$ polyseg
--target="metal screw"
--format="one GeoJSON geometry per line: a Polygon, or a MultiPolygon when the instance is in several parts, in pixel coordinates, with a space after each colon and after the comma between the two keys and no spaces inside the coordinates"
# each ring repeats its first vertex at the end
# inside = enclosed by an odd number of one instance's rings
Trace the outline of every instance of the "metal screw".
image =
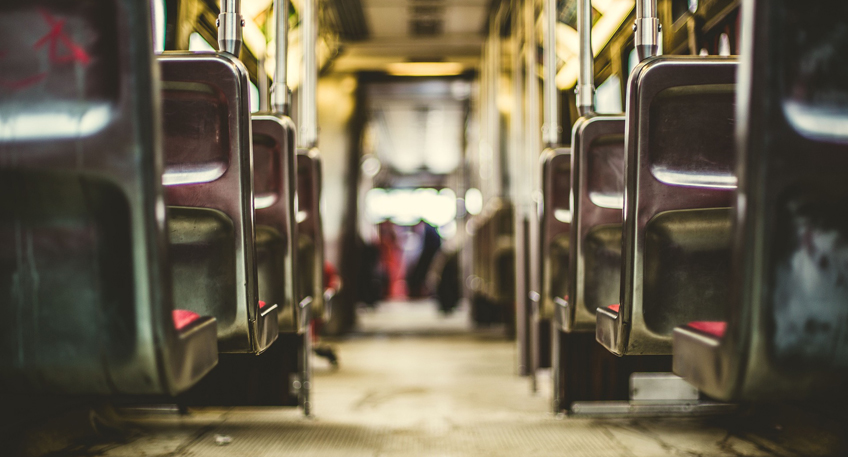
{"type": "Polygon", "coordinates": [[[220,27],[220,20],[218,19],[216,19],[216,28],[220,27]]]}
{"type": "Polygon", "coordinates": [[[245,25],[245,21],[243,18],[241,21],[241,26],[244,27],[245,25]]]}
{"type": "Polygon", "coordinates": [[[637,24],[635,21],[632,28],[633,32],[636,32],[638,28],[637,24]]]}
{"type": "Polygon", "coordinates": [[[660,24],[658,24],[658,31],[660,31],[661,33],[662,29],[662,25],[660,24]]]}

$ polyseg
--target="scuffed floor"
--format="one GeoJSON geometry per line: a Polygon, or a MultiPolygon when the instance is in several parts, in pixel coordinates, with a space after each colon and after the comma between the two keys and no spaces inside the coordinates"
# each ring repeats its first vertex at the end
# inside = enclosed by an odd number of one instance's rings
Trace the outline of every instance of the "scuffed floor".
{"type": "Polygon", "coordinates": [[[463,313],[445,319],[437,314],[431,302],[409,304],[390,303],[361,316],[361,332],[335,344],[342,366],[334,371],[322,360],[315,360],[314,418],[303,418],[297,410],[257,409],[195,410],[187,417],[168,412],[129,417],[135,432],[129,440],[119,443],[101,443],[88,448],[87,453],[112,457],[137,456],[269,457],[274,456],[571,456],[718,456],[813,455],[813,450],[792,451],[754,435],[731,433],[720,419],[596,419],[555,417],[548,411],[549,385],[542,383],[539,394],[530,394],[528,379],[515,375],[515,343],[504,340],[497,330],[472,331],[463,313]]]}

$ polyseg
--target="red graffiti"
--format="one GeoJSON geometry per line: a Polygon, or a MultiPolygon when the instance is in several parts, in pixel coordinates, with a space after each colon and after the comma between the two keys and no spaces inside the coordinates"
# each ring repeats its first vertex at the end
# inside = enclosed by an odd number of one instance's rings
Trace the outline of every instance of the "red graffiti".
{"type": "MultiPolygon", "coordinates": [[[[85,66],[90,63],[91,58],[82,47],[78,45],[64,32],[65,20],[53,18],[46,10],[39,8],[39,13],[50,28],[47,34],[40,38],[32,47],[37,50],[48,44],[48,57],[52,64],[62,64],[78,62],[85,66]],[[60,55],[59,49],[60,43],[69,52],[60,55]]],[[[0,80],[0,87],[13,90],[21,90],[37,84],[46,79],[48,73],[45,72],[16,80],[0,80]]],[[[0,59],[6,57],[6,52],[0,50],[0,59]]]]}
{"type": "Polygon", "coordinates": [[[45,44],[49,43],[49,56],[52,63],[68,63],[77,61],[86,66],[90,61],[90,57],[82,48],[74,43],[63,31],[65,19],[56,20],[46,10],[38,9],[47,24],[51,27],[51,31],[35,43],[34,48],[38,49],[42,48],[45,44]],[[63,44],[70,53],[65,55],[59,55],[58,48],[59,41],[63,44]]]}

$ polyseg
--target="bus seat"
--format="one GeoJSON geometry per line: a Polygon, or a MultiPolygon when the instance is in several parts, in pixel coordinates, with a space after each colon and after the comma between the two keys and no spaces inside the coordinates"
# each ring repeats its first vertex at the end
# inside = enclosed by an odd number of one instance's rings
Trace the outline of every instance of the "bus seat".
{"type": "Polygon", "coordinates": [[[578,120],[572,131],[572,188],[573,196],[571,242],[569,257],[569,301],[564,303],[566,308],[562,327],[565,332],[592,332],[595,327],[597,309],[619,300],[621,252],[621,228],[624,185],[624,142],[625,122],[623,116],[597,116],[578,120]]]}
{"type": "Polygon", "coordinates": [[[778,401],[821,399],[833,400],[844,397],[848,376],[848,292],[845,279],[848,253],[848,182],[845,178],[848,161],[848,81],[845,77],[846,34],[834,32],[848,28],[848,5],[798,3],[787,1],[757,0],[742,3],[743,52],[737,96],[736,167],[739,184],[734,216],[728,316],[711,331],[705,324],[691,323],[674,329],[674,371],[708,395],[721,400],[778,401]]]}
{"type": "MultiPolygon", "coordinates": [[[[475,215],[469,227],[472,231],[473,253],[474,258],[473,277],[470,286],[472,293],[471,312],[474,322],[485,324],[505,321],[510,326],[514,313],[515,291],[515,272],[513,205],[507,200],[495,196],[489,200],[479,214],[475,215]]],[[[512,331],[511,326],[507,332],[512,331]]]]}
{"type": "Polygon", "coordinates": [[[673,327],[695,320],[719,320],[725,318],[730,257],[730,209],[736,185],[733,166],[734,97],[737,65],[734,58],[673,56],[650,59],[637,66],[629,80],[627,115],[626,163],[621,296],[619,312],[604,311],[597,314],[596,337],[601,344],[616,355],[670,355],[673,327]]]}
{"type": "MultiPolygon", "coordinates": [[[[561,314],[557,303],[563,303],[557,297],[568,296],[568,260],[570,233],[571,151],[567,148],[546,150],[542,157],[542,179],[543,199],[540,218],[541,236],[541,258],[542,296],[540,302],[540,317],[544,319],[554,319],[561,314]]],[[[560,320],[558,326],[562,325],[560,320]]]]}
{"type": "Polygon", "coordinates": [[[311,310],[303,310],[302,325],[304,329],[311,317],[324,317],[324,302],[323,265],[324,261],[323,242],[323,228],[320,210],[320,199],[322,183],[322,174],[321,159],[317,149],[299,149],[297,153],[297,163],[298,211],[297,219],[298,241],[298,254],[297,264],[300,272],[298,290],[301,305],[309,304],[311,310]]]}
{"type": "Polygon", "coordinates": [[[171,288],[162,197],[159,95],[150,37],[150,5],[137,1],[115,0],[99,2],[6,2],[0,5],[0,40],[5,48],[0,58],[0,295],[0,386],[8,393],[174,395],[192,386],[217,364],[215,318],[176,311],[171,288]]]}
{"type": "Polygon", "coordinates": [[[300,315],[295,289],[296,263],[294,241],[297,235],[294,211],[295,185],[295,127],[290,118],[266,114],[253,114],[252,121],[254,168],[254,202],[256,222],[256,242],[259,296],[278,306],[278,324],[281,332],[297,332],[303,330],[298,326],[300,315]]]}
{"type": "Polygon", "coordinates": [[[506,333],[510,336],[516,333],[516,279],[516,242],[514,220],[514,204],[510,201],[505,199],[500,202],[499,210],[492,215],[489,238],[491,254],[489,272],[490,277],[489,286],[493,307],[493,316],[497,322],[504,322],[506,326],[506,333]]]}
{"type": "Polygon", "coordinates": [[[278,337],[278,304],[268,298],[272,304],[260,310],[258,290],[257,257],[255,243],[256,232],[253,206],[252,159],[248,74],[245,68],[236,58],[224,53],[166,53],[158,57],[162,77],[163,121],[165,168],[164,175],[165,199],[172,222],[169,226],[175,294],[186,308],[210,313],[218,319],[218,351],[261,353],[278,337]]]}

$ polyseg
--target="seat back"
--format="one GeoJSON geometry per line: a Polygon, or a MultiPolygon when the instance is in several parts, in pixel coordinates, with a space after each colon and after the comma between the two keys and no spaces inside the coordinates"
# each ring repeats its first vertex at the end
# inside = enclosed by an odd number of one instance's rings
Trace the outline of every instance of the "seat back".
{"type": "Polygon", "coordinates": [[[616,338],[601,342],[616,354],[671,354],[671,338],[674,327],[695,320],[719,320],[726,316],[730,258],[730,208],[736,185],[734,173],[734,108],[737,65],[735,59],[672,56],[649,59],[634,69],[629,80],[627,119],[625,198],[623,229],[623,267],[620,308],[615,323],[616,338]]]}
{"type": "Polygon", "coordinates": [[[733,214],[729,312],[726,322],[695,322],[675,329],[674,371],[712,397],[725,400],[774,401],[821,399],[832,402],[844,398],[848,372],[848,289],[844,280],[848,263],[848,186],[843,173],[848,164],[848,83],[843,60],[848,44],[848,4],[803,4],[781,0],[754,0],[743,3],[743,42],[737,94],[736,165],[738,188],[733,214]]]}
{"type": "Polygon", "coordinates": [[[507,306],[512,306],[515,299],[515,242],[513,219],[514,215],[513,205],[505,199],[493,214],[489,226],[489,233],[488,237],[491,254],[489,261],[489,289],[493,301],[500,305],[507,306]]]}
{"type": "Polygon", "coordinates": [[[624,143],[625,121],[623,116],[599,116],[579,119],[572,130],[572,225],[569,258],[569,294],[564,315],[563,330],[568,332],[577,331],[593,331],[595,327],[595,310],[616,303],[619,299],[621,254],[621,228],[624,193],[624,143]]]}
{"type": "Polygon", "coordinates": [[[268,303],[278,304],[278,320],[280,331],[299,332],[299,310],[295,287],[296,274],[295,241],[297,237],[294,209],[294,199],[296,194],[295,137],[295,127],[290,118],[264,114],[252,115],[253,152],[254,156],[254,203],[256,222],[256,241],[259,296],[268,303]]]}
{"type": "Polygon", "coordinates": [[[214,319],[174,312],[168,263],[164,213],[162,207],[159,89],[151,44],[149,6],[143,2],[117,0],[98,2],[6,2],[0,6],[0,41],[5,49],[0,55],[0,296],[0,384],[5,392],[31,391],[70,394],[175,394],[194,384],[217,363],[214,319]]]}
{"type": "Polygon", "coordinates": [[[568,270],[571,218],[570,196],[571,192],[571,150],[567,148],[560,148],[553,150],[547,150],[542,156],[542,181],[543,197],[540,218],[540,226],[542,233],[540,239],[542,291],[540,301],[540,316],[547,319],[556,318],[559,327],[565,319],[558,311],[566,311],[562,305],[568,293],[568,270]]]}
{"type": "Polygon", "coordinates": [[[261,308],[258,288],[253,191],[253,160],[247,71],[238,59],[226,53],[167,53],[158,57],[163,79],[163,121],[165,169],[163,180],[165,187],[165,201],[172,213],[178,211],[184,224],[170,226],[171,242],[174,246],[175,294],[188,308],[205,310],[218,318],[219,349],[223,352],[263,352],[278,335],[277,308],[273,302],[261,308]]]}
{"type": "Polygon", "coordinates": [[[325,313],[323,296],[324,292],[323,275],[324,251],[323,225],[320,210],[320,203],[322,183],[322,165],[320,156],[316,148],[308,150],[298,150],[297,157],[297,184],[298,212],[297,216],[298,234],[298,262],[299,276],[298,291],[300,298],[299,302],[303,308],[303,326],[307,325],[310,317],[323,317],[325,313]]]}
{"type": "Polygon", "coordinates": [[[732,347],[745,346],[748,357],[727,370],[731,376],[744,370],[744,382],[737,393],[746,398],[799,398],[843,396],[848,377],[848,271],[848,180],[844,179],[848,163],[848,79],[846,75],[845,52],[848,48],[848,5],[757,0],[744,4],[745,32],[738,104],[738,157],[739,195],[736,208],[730,324],[726,335],[732,347]]]}
{"type": "Polygon", "coordinates": [[[481,288],[482,296],[490,302],[494,300],[494,294],[492,284],[493,274],[492,261],[494,254],[494,232],[493,228],[494,222],[494,216],[501,204],[501,199],[494,199],[489,202],[481,216],[482,222],[480,226],[481,242],[480,250],[481,256],[481,288]]]}
{"type": "Polygon", "coordinates": [[[488,207],[484,207],[482,211],[473,218],[474,253],[475,260],[474,269],[474,273],[477,279],[473,285],[477,294],[483,300],[488,299],[488,280],[489,258],[491,254],[491,250],[488,246],[488,221],[487,217],[488,213],[488,207]]]}

